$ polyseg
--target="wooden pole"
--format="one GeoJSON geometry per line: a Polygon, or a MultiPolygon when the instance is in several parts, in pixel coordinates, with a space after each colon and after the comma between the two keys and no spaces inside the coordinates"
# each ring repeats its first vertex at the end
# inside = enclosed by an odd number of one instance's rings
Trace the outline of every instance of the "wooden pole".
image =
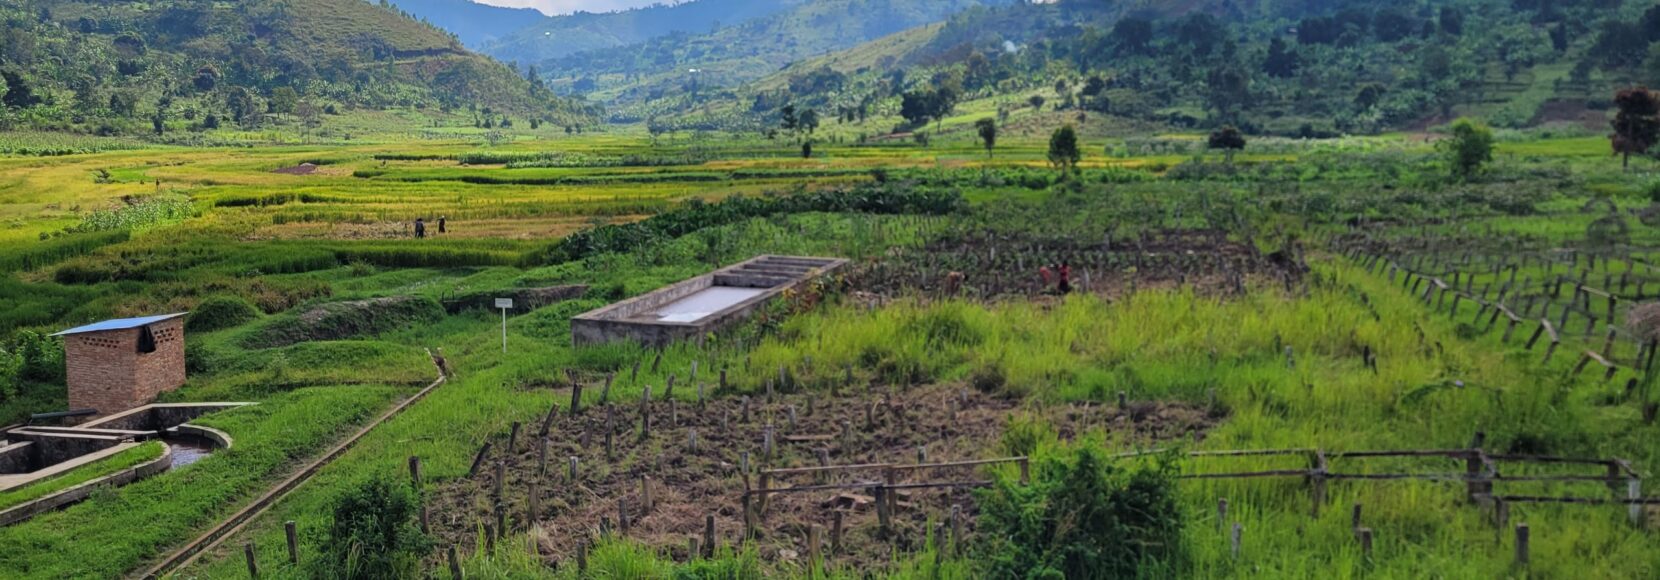
{"type": "Polygon", "coordinates": [[[713,558],[715,551],[715,515],[707,515],[705,519],[704,535],[705,557],[713,558]]]}
{"type": "Polygon", "coordinates": [[[297,532],[295,521],[290,520],[285,522],[284,526],[289,556],[289,560],[291,564],[298,564],[299,560],[297,532]]]}
{"type": "Polygon", "coordinates": [[[1356,531],[1360,543],[1363,558],[1370,560],[1372,554],[1373,544],[1373,532],[1370,528],[1360,527],[1356,531]]]}
{"type": "Polygon", "coordinates": [[[481,446],[480,450],[476,454],[468,473],[469,478],[476,476],[480,467],[488,453],[492,444],[487,441],[481,446]]]}
{"type": "Polygon", "coordinates": [[[255,551],[255,546],[253,542],[249,542],[244,545],[244,551],[249,577],[256,579],[259,577],[258,566],[255,551]]]}
{"type": "Polygon", "coordinates": [[[420,457],[411,455],[408,460],[408,467],[411,479],[412,487],[418,491],[421,486],[421,472],[420,457]]]}
{"type": "Polygon", "coordinates": [[[515,421],[511,423],[510,433],[506,450],[506,456],[511,457],[516,450],[516,442],[521,426],[521,422],[515,421]]]}
{"type": "Polygon", "coordinates": [[[454,545],[450,545],[447,550],[448,560],[448,564],[450,569],[452,580],[464,580],[461,564],[457,553],[457,549],[454,545]]]}
{"type": "Polygon", "coordinates": [[[1530,529],[1527,523],[1520,523],[1515,526],[1515,561],[1518,566],[1528,566],[1529,560],[1530,529]]]}
{"type": "Polygon", "coordinates": [[[843,526],[844,512],[838,510],[832,513],[831,542],[830,550],[832,554],[839,553],[840,549],[843,530],[843,526]]]}
{"type": "Polygon", "coordinates": [[[1239,558],[1241,551],[1243,528],[1241,523],[1235,522],[1232,527],[1231,540],[1231,553],[1234,558],[1239,558]]]}

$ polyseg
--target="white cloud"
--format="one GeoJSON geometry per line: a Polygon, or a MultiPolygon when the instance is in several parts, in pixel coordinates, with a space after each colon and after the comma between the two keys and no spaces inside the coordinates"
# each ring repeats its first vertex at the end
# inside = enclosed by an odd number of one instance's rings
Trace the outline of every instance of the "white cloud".
{"type": "Polygon", "coordinates": [[[672,4],[677,2],[662,0],[473,0],[485,4],[510,7],[530,7],[550,15],[565,14],[577,11],[598,12],[607,12],[657,4],[672,4]]]}

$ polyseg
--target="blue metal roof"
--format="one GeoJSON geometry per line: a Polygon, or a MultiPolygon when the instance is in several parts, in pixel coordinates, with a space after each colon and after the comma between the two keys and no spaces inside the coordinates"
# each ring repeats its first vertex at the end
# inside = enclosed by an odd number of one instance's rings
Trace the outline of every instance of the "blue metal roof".
{"type": "Polygon", "coordinates": [[[58,336],[105,331],[129,329],[136,328],[184,316],[186,312],[134,318],[113,319],[73,328],[56,333],[50,336],[58,336]]]}

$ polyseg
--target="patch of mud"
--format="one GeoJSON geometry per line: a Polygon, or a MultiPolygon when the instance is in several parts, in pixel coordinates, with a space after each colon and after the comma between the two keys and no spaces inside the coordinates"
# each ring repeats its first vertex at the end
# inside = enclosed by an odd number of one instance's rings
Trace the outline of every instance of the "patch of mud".
{"type": "MultiPolygon", "coordinates": [[[[706,516],[715,516],[717,542],[727,547],[738,541],[743,529],[742,495],[747,486],[759,486],[758,476],[743,477],[738,468],[746,451],[753,469],[818,466],[820,453],[830,465],[917,464],[921,447],[928,463],[1003,457],[1001,438],[1010,416],[1022,411],[1045,417],[1065,439],[1101,427],[1126,444],[1201,437],[1219,418],[1203,408],[1179,404],[1138,403],[1121,410],[1115,405],[1030,407],[960,387],[930,385],[884,395],[866,392],[837,396],[779,395],[769,404],[762,395],[752,400],[747,422],[740,397],[722,397],[701,405],[685,401],[651,403],[651,436],[640,438],[642,412],[638,399],[589,408],[576,418],[558,415],[545,442],[545,472],[539,468],[538,423],[523,426],[515,449],[505,456],[502,507],[510,531],[535,530],[536,550],[547,563],[566,562],[583,544],[596,537],[604,519],[616,530],[621,498],[631,522],[626,535],[682,562],[688,558],[688,538],[702,536],[706,516]],[[762,456],[767,424],[773,425],[777,453],[769,464],[762,456]],[[654,507],[645,511],[641,480],[649,476],[654,507]],[[604,434],[608,414],[613,426],[613,453],[607,454],[604,434]],[[537,484],[538,513],[528,520],[531,484],[537,484]],[[579,458],[576,480],[567,479],[568,457],[579,458]],[[697,449],[690,448],[690,432],[697,432],[697,449]]],[[[972,491],[966,487],[911,490],[900,495],[893,540],[880,538],[870,489],[860,488],[773,494],[755,540],[765,562],[805,559],[807,526],[820,525],[826,552],[834,512],[844,515],[841,550],[826,557],[836,565],[874,571],[889,562],[890,546],[908,550],[919,548],[927,522],[942,520],[955,504],[963,509],[970,534],[976,511],[972,491]]],[[[440,542],[474,550],[482,529],[496,521],[494,490],[506,435],[491,439],[494,449],[474,477],[455,480],[432,489],[430,496],[433,532],[440,542]]],[[[810,474],[780,476],[768,488],[880,481],[880,469],[840,473],[820,481],[810,474]]],[[[965,482],[990,479],[983,468],[955,467],[918,471],[900,481],[965,482]]]]}
{"type": "Polygon", "coordinates": [[[1267,282],[1291,286],[1301,281],[1308,268],[1296,251],[1263,254],[1252,244],[1232,241],[1220,230],[1164,230],[1148,233],[1133,241],[1085,242],[1074,239],[1046,239],[1022,236],[972,235],[939,241],[917,251],[896,250],[856,268],[849,278],[851,288],[869,295],[889,297],[912,292],[982,298],[1015,297],[1029,298],[1058,293],[1058,265],[1068,265],[1072,290],[1114,296],[1138,289],[1189,286],[1202,295],[1233,295],[1243,293],[1249,284],[1267,282]]]}
{"type": "Polygon", "coordinates": [[[318,166],[310,162],[302,163],[296,166],[281,168],[272,171],[273,173],[291,175],[311,175],[317,171],[318,166]]]}

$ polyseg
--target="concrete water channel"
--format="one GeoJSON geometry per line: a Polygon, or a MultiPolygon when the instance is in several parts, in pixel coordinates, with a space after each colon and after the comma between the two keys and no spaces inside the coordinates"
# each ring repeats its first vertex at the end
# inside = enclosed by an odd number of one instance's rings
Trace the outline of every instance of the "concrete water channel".
{"type": "Polygon", "coordinates": [[[704,275],[573,317],[571,326],[573,343],[579,346],[629,340],[655,347],[660,347],[679,340],[698,339],[744,319],[772,299],[806,282],[845,265],[847,260],[836,258],[763,255],[704,275]]]}

